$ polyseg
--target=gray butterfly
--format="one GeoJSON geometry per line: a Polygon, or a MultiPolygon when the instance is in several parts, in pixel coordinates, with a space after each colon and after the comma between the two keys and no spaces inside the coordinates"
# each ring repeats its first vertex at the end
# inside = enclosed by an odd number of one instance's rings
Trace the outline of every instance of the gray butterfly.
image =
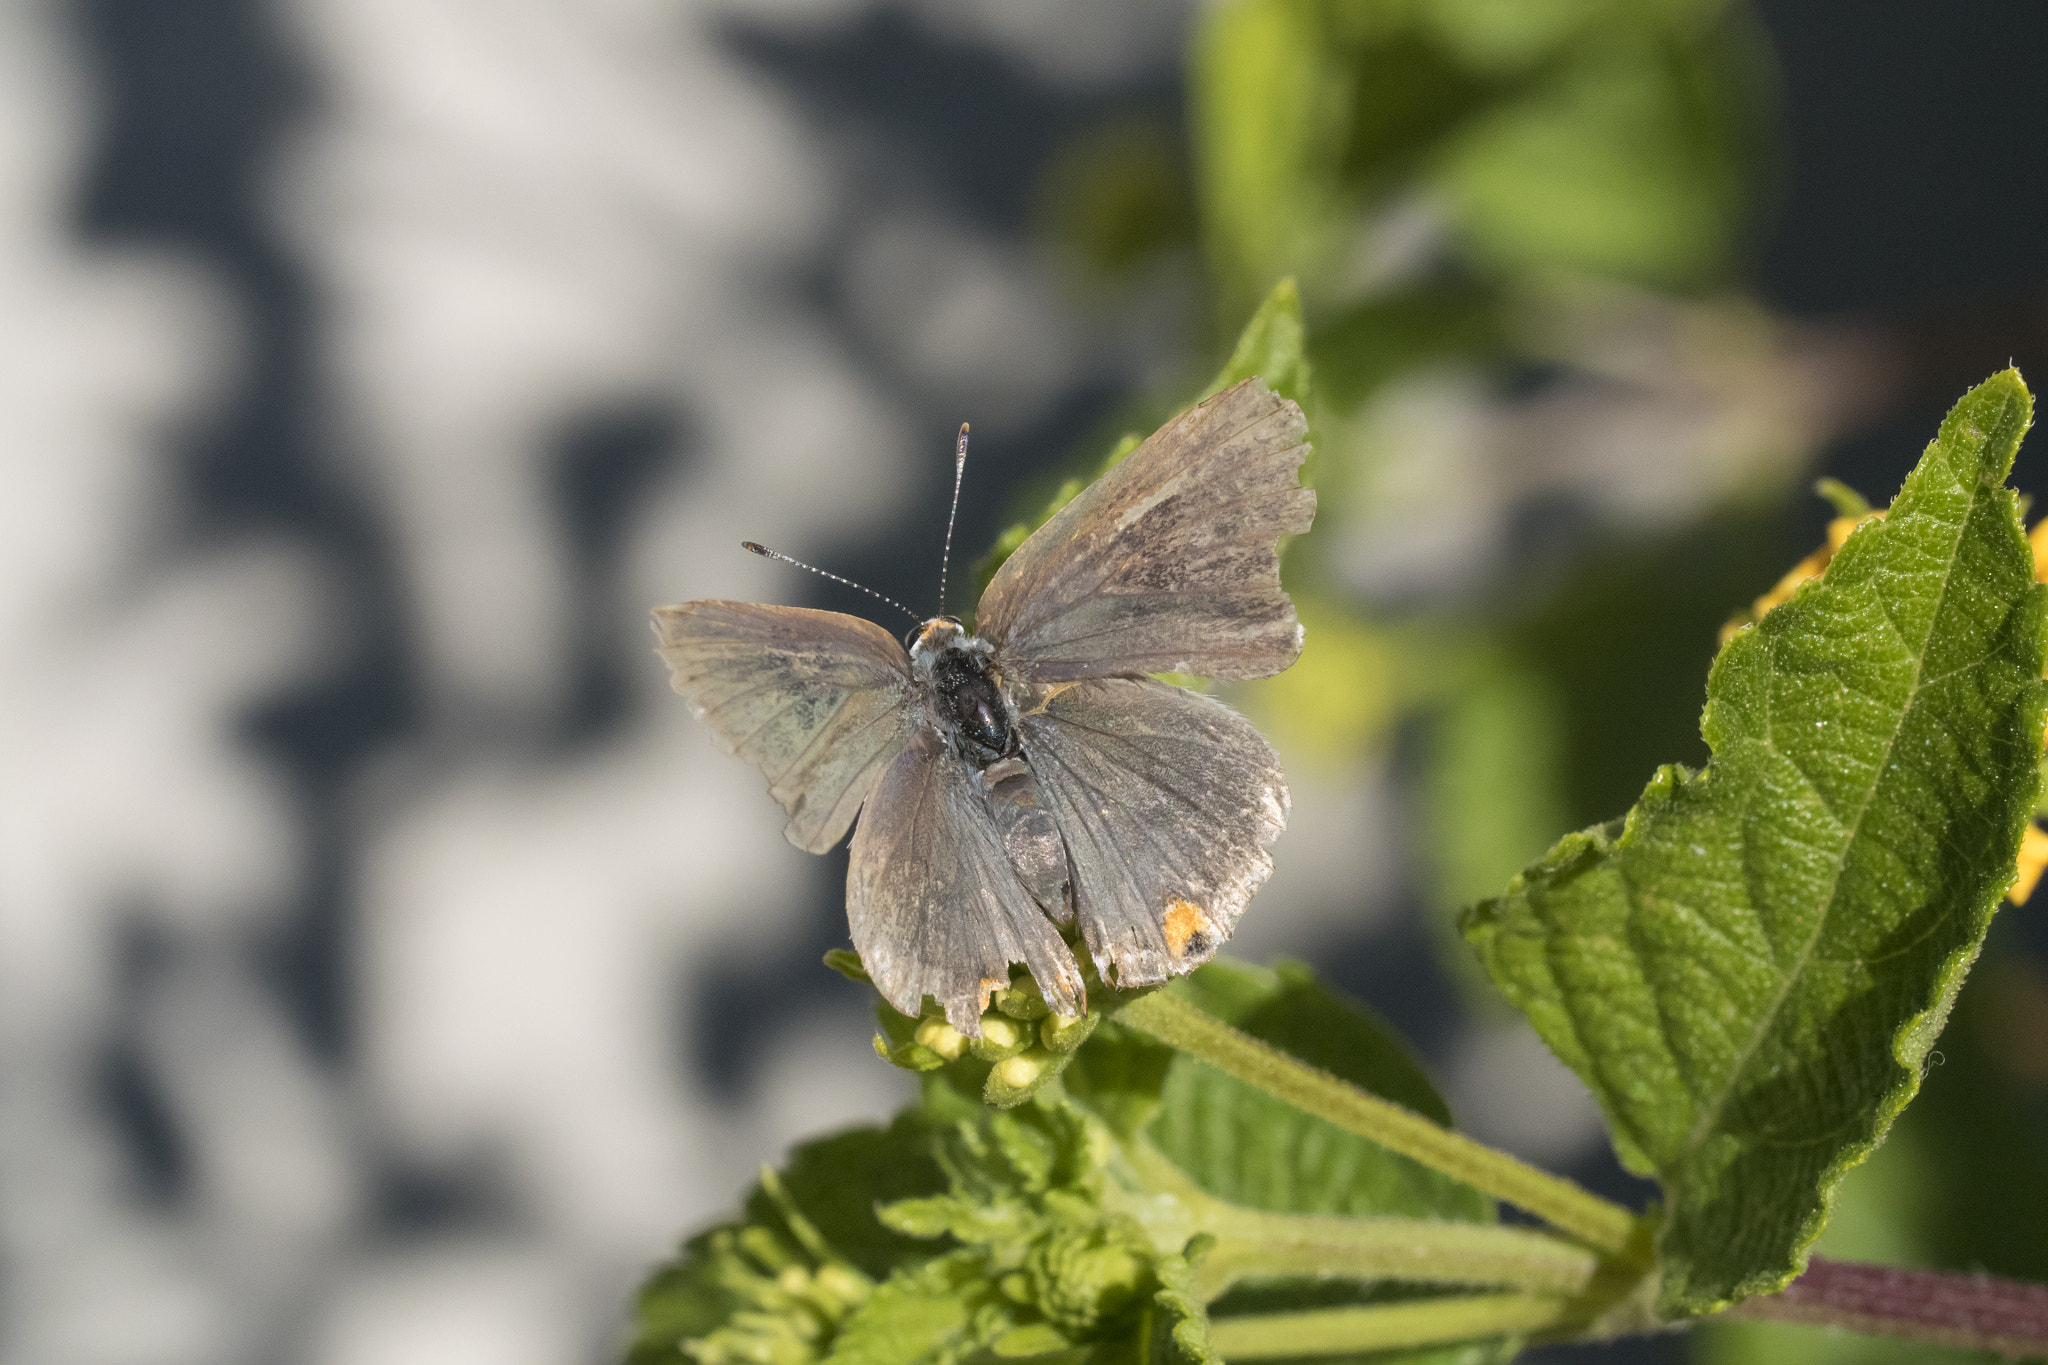
{"type": "Polygon", "coordinates": [[[1296,482],[1307,449],[1302,411],[1254,378],[1212,397],[1167,424],[1039,528],[999,569],[980,601],[975,636],[950,616],[924,621],[905,648],[877,624],[834,612],[709,600],[658,608],[653,615],[674,687],[727,748],[760,768],[789,817],[785,836],[809,852],[829,851],[856,820],[846,895],[852,940],[882,996],[908,1016],[934,996],[955,1028],[975,1037],[990,996],[1022,962],[1055,1012],[1071,1017],[1086,1007],[1081,972],[1059,928],[1075,924],[1103,980],[1121,988],[1161,982],[1213,957],[1273,865],[1267,848],[1284,827],[1290,799],[1274,751],[1248,722],[1220,702],[1146,676],[1171,672],[1237,680],[1276,674],[1299,657],[1303,632],[1279,580],[1278,538],[1310,528],[1316,495],[1296,482]]]}

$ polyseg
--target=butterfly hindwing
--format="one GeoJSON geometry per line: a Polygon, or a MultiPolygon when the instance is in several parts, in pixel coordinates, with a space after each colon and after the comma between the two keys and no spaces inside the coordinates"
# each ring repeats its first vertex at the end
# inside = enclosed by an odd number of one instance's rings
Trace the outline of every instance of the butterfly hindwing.
{"type": "Polygon", "coordinates": [[[975,1037],[991,990],[1009,985],[1011,962],[1024,962],[1055,1011],[1071,1017],[1082,1009],[1083,988],[1078,967],[1061,936],[1013,871],[971,766],[927,730],[894,759],[871,794],[852,842],[847,893],[851,937],[867,972],[894,1009],[915,1017],[926,995],[938,999],[952,1025],[975,1037]]]}
{"type": "Polygon", "coordinates": [[[910,664],[903,647],[883,628],[860,618],[817,610],[705,599],[656,609],[655,627],[674,688],[727,749],[759,767],[789,815],[785,836],[809,852],[826,852],[841,839],[886,765],[903,750],[913,727],[910,664]]]}
{"type": "Polygon", "coordinates": [[[1272,870],[1268,846],[1283,829],[1290,799],[1276,754],[1249,721],[1216,700],[1150,679],[1120,676],[1056,687],[1020,717],[1025,754],[1068,850],[1076,912],[1085,941],[1105,979],[1124,987],[1160,982],[1207,961],[1230,934],[1249,899],[1272,870]]]}
{"type": "Polygon", "coordinates": [[[1280,587],[1277,540],[1308,530],[1315,508],[1315,493],[1298,485],[1297,472],[1307,453],[1306,424],[1300,408],[1251,378],[1173,419],[1049,519],[997,571],[980,603],[976,632],[996,645],[1006,677],[1039,684],[1119,674],[1176,672],[1221,678],[1260,678],[1287,668],[1301,651],[1301,633],[1292,603],[1280,587]]]}

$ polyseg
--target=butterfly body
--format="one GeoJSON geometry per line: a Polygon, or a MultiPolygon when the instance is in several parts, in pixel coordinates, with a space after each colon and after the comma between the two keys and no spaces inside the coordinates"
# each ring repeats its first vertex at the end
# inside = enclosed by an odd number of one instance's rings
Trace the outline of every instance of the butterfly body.
{"type": "Polygon", "coordinates": [[[994,645],[965,633],[956,618],[938,616],[924,623],[914,635],[910,653],[913,680],[928,731],[975,771],[974,791],[986,806],[1012,870],[1040,908],[1062,925],[1071,922],[1065,848],[1022,750],[1017,702],[993,665],[994,645]]]}
{"type": "Polygon", "coordinates": [[[962,757],[982,768],[1018,752],[1014,708],[991,665],[993,646],[977,637],[967,636],[956,618],[938,617],[924,623],[916,635],[910,652],[913,678],[918,687],[928,720],[962,757]]]}
{"type": "Polygon", "coordinates": [[[1080,970],[1061,928],[1073,926],[1104,980],[1122,988],[1164,981],[1211,958],[1273,866],[1267,848],[1285,825],[1289,795],[1275,755],[1252,725],[1220,702],[1148,676],[1171,672],[1226,678],[1264,677],[1293,663],[1303,635],[1278,576],[1278,538],[1308,530],[1316,500],[1295,478],[1307,450],[1301,410],[1251,379],[1181,414],[1059,511],[1001,566],[982,598],[972,636],[951,616],[924,621],[906,649],[878,625],[836,613],[715,600],[658,608],[655,623],[674,686],[727,748],[759,766],[790,817],[785,833],[797,846],[823,853],[854,827],[846,893],[852,938],[873,981],[894,1007],[913,1016],[930,996],[958,1029],[975,1036],[989,996],[1023,962],[1055,1012],[1071,1017],[1086,1007],[1080,970]]]}

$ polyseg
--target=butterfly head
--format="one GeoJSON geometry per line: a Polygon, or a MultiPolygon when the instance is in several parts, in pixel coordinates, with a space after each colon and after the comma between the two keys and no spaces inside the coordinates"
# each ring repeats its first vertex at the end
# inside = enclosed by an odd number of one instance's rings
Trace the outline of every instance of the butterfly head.
{"type": "Polygon", "coordinates": [[[907,642],[914,665],[922,665],[927,668],[940,656],[950,650],[961,650],[984,655],[990,650],[984,642],[968,635],[958,618],[942,615],[927,619],[911,631],[907,642]]]}

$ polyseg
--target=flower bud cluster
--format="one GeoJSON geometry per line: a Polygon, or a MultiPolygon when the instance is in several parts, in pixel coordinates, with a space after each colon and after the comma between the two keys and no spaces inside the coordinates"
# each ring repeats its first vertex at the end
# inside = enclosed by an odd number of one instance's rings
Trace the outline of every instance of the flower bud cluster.
{"type": "MultiPolygon", "coordinates": [[[[1029,973],[1018,970],[1007,987],[995,991],[979,1021],[980,1037],[971,1039],[949,1023],[936,1003],[928,998],[919,1018],[904,1016],[885,1003],[877,1004],[878,1031],[873,1044],[878,1057],[911,1071],[928,1072],[956,1064],[963,1070],[962,1079],[976,1080],[988,1105],[1008,1109],[1031,1097],[1061,1073],[1101,1018],[1097,1009],[1069,1019],[1052,1012],[1029,973]]],[[[858,961],[841,950],[827,959],[829,964],[851,976],[856,974],[858,961]]]]}
{"type": "Polygon", "coordinates": [[[842,1322],[870,1296],[874,1286],[867,1276],[835,1256],[816,1257],[787,1235],[756,1224],[720,1228],[706,1235],[698,1248],[707,1281],[730,1297],[734,1307],[718,1328],[682,1343],[682,1351],[701,1365],[810,1365],[825,1358],[842,1322]]]}

